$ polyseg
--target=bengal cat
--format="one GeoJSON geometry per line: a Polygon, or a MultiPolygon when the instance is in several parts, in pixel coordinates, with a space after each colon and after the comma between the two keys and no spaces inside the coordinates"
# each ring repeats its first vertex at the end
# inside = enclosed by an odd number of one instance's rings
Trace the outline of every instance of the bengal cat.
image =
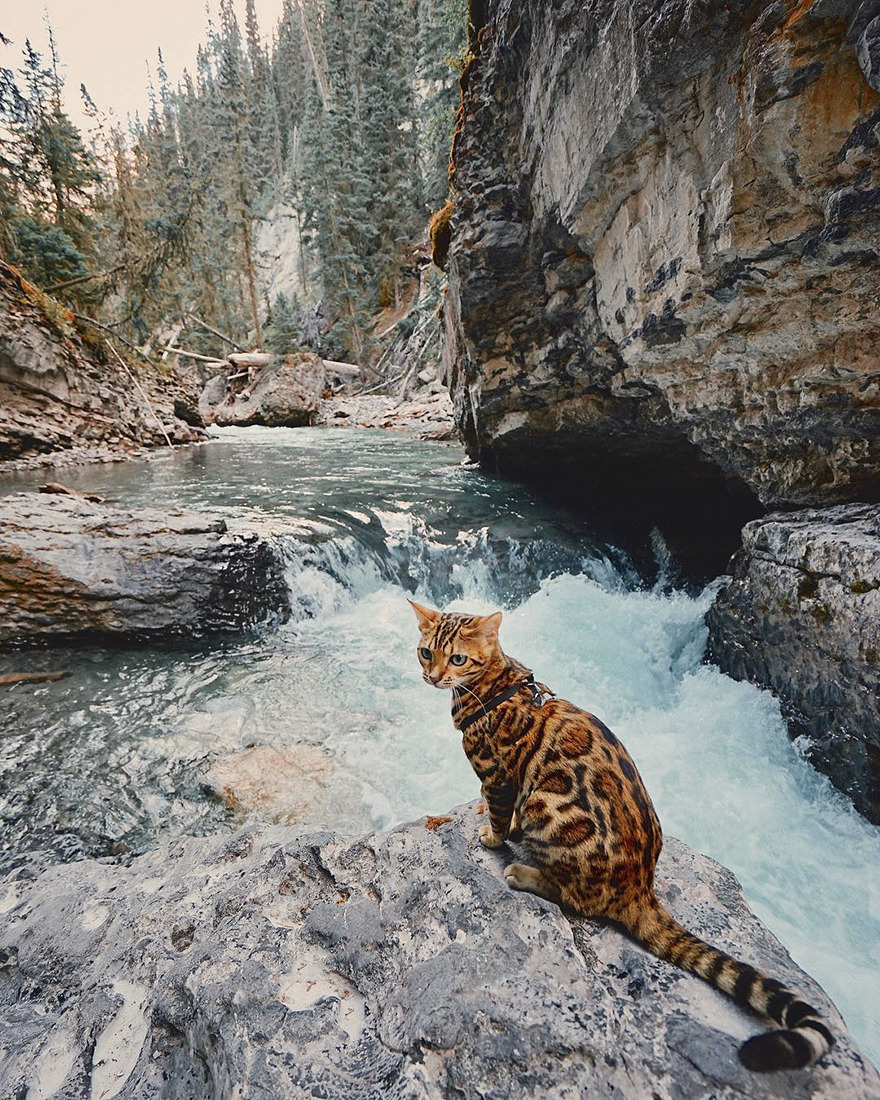
{"type": "Polygon", "coordinates": [[[826,1055],[836,1041],[817,1011],[776,980],[710,946],[682,927],[667,911],[654,893],[654,870],[663,843],[660,825],[639,773],[623,745],[601,721],[536,683],[529,668],[504,654],[497,639],[502,613],[485,616],[438,612],[411,602],[421,634],[418,654],[427,684],[452,690],[452,717],[470,762],[481,781],[490,819],[478,832],[483,846],[497,849],[509,838],[521,840],[534,865],[513,862],[502,872],[508,885],[566,905],[582,916],[612,918],[653,954],[701,977],[742,1006],[767,1018],[783,1029],[756,1035],[740,1046],[739,1057],[749,1070],[762,1071],[807,1067],[826,1055]]]}

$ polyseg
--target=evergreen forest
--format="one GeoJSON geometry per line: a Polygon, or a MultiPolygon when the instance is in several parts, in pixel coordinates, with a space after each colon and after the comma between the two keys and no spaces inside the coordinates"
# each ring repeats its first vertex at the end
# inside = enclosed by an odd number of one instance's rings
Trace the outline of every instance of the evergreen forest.
{"type": "Polygon", "coordinates": [[[171,339],[187,325],[187,346],[212,355],[222,350],[217,331],[239,344],[285,353],[310,345],[326,356],[368,362],[377,357],[376,318],[385,309],[407,324],[428,217],[446,201],[449,146],[458,98],[457,78],[466,46],[467,0],[285,0],[281,19],[268,35],[259,24],[254,0],[247,0],[243,26],[230,0],[219,0],[191,70],[174,86],[158,53],[146,117],[110,119],[81,87],[89,125],[78,129],[65,110],[63,47],[49,30],[49,57],[23,42],[20,67],[0,69],[0,255],[41,289],[140,348],[171,339]],[[259,241],[274,234],[295,257],[296,277],[283,292],[271,293],[259,271],[259,241]]]}

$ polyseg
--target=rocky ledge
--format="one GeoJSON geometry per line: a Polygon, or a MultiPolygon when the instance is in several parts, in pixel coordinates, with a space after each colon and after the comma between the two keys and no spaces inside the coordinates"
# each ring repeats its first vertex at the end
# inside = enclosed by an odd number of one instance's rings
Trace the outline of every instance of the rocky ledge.
{"type": "Polygon", "coordinates": [[[126,1096],[182,1100],[229,1096],[347,1100],[387,1097],[614,1097],[817,1098],[860,1100],[880,1095],[880,1077],[855,1047],[833,1005],[749,910],[731,872],[670,838],[659,868],[660,891],[675,914],[702,935],[799,988],[826,1013],[839,1041],[826,1062],[810,1070],[764,1078],[749,1075],[735,1056],[740,1040],[761,1027],[697,980],[647,955],[612,927],[565,917],[553,903],[508,890],[500,875],[506,855],[479,847],[473,806],[359,839],[250,826],[230,838],[188,839],[122,864],[92,861],[50,868],[34,880],[11,881],[1,904],[0,1095],[126,1096]]]}
{"type": "Polygon", "coordinates": [[[317,423],[327,427],[349,427],[376,428],[405,431],[422,439],[454,440],[458,438],[454,424],[452,404],[444,388],[439,392],[427,392],[408,399],[398,399],[385,395],[341,395],[326,399],[320,406],[317,423]]]}
{"type": "Polygon", "coordinates": [[[0,461],[23,466],[53,464],[61,454],[64,460],[107,460],[140,452],[143,447],[193,442],[204,438],[193,390],[178,371],[134,357],[126,361],[87,320],[78,318],[24,280],[14,268],[0,262],[0,461]]]}
{"type": "Polygon", "coordinates": [[[136,511],[74,497],[24,493],[0,498],[0,638],[4,643],[82,634],[165,636],[237,631],[274,615],[284,617],[290,608],[281,565],[268,542],[252,533],[229,532],[224,519],[172,509],[147,508],[136,511]]]}
{"type": "Polygon", "coordinates": [[[880,24],[875,0],[700,4],[687,0],[494,0],[470,6],[479,32],[462,78],[462,102],[453,149],[454,205],[445,315],[447,369],[459,426],[472,456],[502,471],[556,481],[568,470],[577,493],[617,488],[680,500],[689,487],[711,502],[726,485],[748,519],[768,507],[804,507],[880,498],[880,314],[880,158],[878,154],[880,24]]]}
{"type": "Polygon", "coordinates": [[[770,515],[748,524],[743,531],[743,545],[731,561],[732,582],[720,593],[707,616],[709,629],[708,656],[729,675],[767,686],[779,696],[792,736],[806,735],[809,759],[852,799],[856,807],[873,822],[880,823],[880,505],[848,505],[829,509],[770,515]]]}

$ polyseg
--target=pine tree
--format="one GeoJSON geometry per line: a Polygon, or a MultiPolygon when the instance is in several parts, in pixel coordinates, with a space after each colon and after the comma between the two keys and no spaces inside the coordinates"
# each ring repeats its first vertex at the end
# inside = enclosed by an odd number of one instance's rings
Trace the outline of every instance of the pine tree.
{"type": "Polygon", "coordinates": [[[418,0],[418,35],[416,78],[420,91],[419,112],[419,156],[427,209],[434,210],[442,206],[447,196],[449,148],[459,99],[458,74],[467,46],[468,0],[418,0]]]}
{"type": "Polygon", "coordinates": [[[217,80],[222,122],[229,148],[223,152],[224,173],[227,186],[227,208],[240,241],[240,251],[257,347],[262,347],[262,335],[257,290],[253,238],[253,221],[255,214],[255,190],[252,178],[256,156],[248,123],[248,106],[243,92],[245,71],[240,30],[231,0],[221,0],[220,9],[222,36],[217,80]]]}
{"type": "Polygon", "coordinates": [[[270,350],[280,355],[289,355],[299,350],[301,343],[299,320],[299,306],[295,299],[290,300],[280,292],[276,297],[271,310],[271,319],[266,331],[266,342],[270,350]]]}
{"type": "Polygon", "coordinates": [[[24,46],[21,89],[7,69],[3,79],[2,120],[9,136],[4,145],[3,162],[5,181],[0,199],[6,207],[6,247],[13,261],[20,264],[28,275],[43,286],[83,279],[87,272],[87,259],[93,248],[93,191],[100,178],[93,155],[86,149],[79,132],[63,110],[61,100],[62,86],[55,44],[50,28],[52,63],[48,68],[28,40],[24,46]]]}
{"type": "Polygon", "coordinates": [[[370,220],[376,232],[370,250],[377,283],[384,303],[400,304],[399,276],[408,245],[422,220],[422,191],[418,164],[416,115],[413,82],[414,54],[411,19],[402,3],[365,7],[358,60],[362,143],[367,155],[366,164],[370,193],[370,220]]]}

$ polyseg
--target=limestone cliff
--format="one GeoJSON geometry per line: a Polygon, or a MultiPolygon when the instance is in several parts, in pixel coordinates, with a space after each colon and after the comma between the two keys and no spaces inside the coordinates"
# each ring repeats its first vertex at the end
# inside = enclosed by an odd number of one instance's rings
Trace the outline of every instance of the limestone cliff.
{"type": "Polygon", "coordinates": [[[473,456],[506,473],[569,470],[582,480],[683,488],[700,480],[735,486],[755,508],[880,499],[880,161],[878,157],[880,22],[876,0],[785,0],[763,4],[698,0],[491,0],[462,79],[463,97],[454,149],[455,204],[446,309],[447,367],[459,427],[473,456]]]}
{"type": "Polygon", "coordinates": [[[198,421],[194,395],[182,379],[169,368],[165,371],[143,360],[119,362],[110,351],[98,330],[76,320],[62,307],[27,283],[14,268],[0,262],[0,461],[13,459],[26,460],[60,451],[82,453],[123,453],[142,446],[165,445],[166,435],[174,442],[190,442],[202,436],[180,417],[198,421]]]}

